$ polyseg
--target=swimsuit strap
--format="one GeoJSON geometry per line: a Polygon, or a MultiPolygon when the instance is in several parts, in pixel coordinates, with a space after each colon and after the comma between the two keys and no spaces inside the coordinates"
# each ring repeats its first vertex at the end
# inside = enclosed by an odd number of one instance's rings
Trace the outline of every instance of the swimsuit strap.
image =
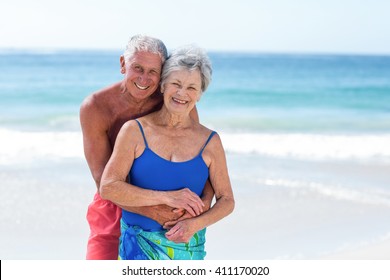
{"type": "Polygon", "coordinates": [[[143,137],[146,148],[149,148],[146,139],[142,126],[138,120],[136,119],[134,120],[137,122],[143,137]]]}
{"type": "Polygon", "coordinates": [[[211,139],[216,133],[215,131],[212,131],[204,145],[201,150],[199,154],[203,154],[202,153],[208,143],[211,139]]]}

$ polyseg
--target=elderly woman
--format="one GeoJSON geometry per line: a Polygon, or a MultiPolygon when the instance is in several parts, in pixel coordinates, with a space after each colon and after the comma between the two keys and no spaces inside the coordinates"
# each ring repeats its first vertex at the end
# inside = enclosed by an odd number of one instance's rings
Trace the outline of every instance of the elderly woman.
{"type": "Polygon", "coordinates": [[[161,91],[164,96],[164,104],[161,110],[135,120],[128,121],[122,128],[116,141],[113,153],[103,173],[100,190],[101,197],[122,206],[146,206],[163,204],[180,209],[185,209],[192,217],[180,221],[167,231],[155,221],[144,216],[123,210],[119,254],[119,259],[203,259],[206,253],[204,249],[205,237],[205,228],[230,214],[234,207],[234,199],[227,168],[224,150],[218,134],[193,120],[189,114],[208,86],[211,79],[211,64],[206,54],[197,47],[190,46],[175,50],[164,64],[161,82],[161,91]],[[200,195],[209,177],[215,193],[216,202],[209,210],[204,212],[200,195]]]}

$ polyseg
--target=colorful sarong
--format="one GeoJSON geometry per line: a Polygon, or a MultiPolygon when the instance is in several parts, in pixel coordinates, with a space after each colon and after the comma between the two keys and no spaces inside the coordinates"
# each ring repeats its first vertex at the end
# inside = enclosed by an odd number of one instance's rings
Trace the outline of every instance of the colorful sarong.
{"type": "Polygon", "coordinates": [[[121,218],[121,235],[119,245],[119,259],[126,260],[203,260],[206,254],[204,249],[206,228],[194,234],[188,243],[176,243],[167,239],[165,236],[166,230],[156,231],[145,231],[141,228],[137,226],[128,226],[121,218]]]}

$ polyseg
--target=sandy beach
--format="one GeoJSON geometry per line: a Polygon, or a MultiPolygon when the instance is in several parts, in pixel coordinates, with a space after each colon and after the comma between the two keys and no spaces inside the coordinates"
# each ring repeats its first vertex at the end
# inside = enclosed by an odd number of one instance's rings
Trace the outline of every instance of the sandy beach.
{"type": "Polygon", "coordinates": [[[89,171],[84,163],[80,160],[69,160],[65,162],[58,162],[54,161],[35,165],[34,167],[28,164],[23,168],[14,169],[10,166],[7,170],[1,169],[0,178],[3,183],[0,188],[4,199],[0,207],[1,211],[0,219],[1,223],[0,259],[84,259],[88,228],[85,217],[87,207],[93,196],[93,185],[89,177],[89,171]]]}
{"type": "Polygon", "coordinates": [[[343,251],[338,252],[324,256],[322,259],[335,260],[390,260],[390,238],[386,238],[382,241],[364,244],[355,249],[346,249],[343,251]]]}

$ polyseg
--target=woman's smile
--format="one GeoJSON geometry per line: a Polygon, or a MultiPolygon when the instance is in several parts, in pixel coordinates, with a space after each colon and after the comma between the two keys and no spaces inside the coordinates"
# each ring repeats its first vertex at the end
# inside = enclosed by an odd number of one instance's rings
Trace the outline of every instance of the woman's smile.
{"type": "Polygon", "coordinates": [[[187,101],[178,99],[174,97],[173,96],[172,100],[180,104],[186,104],[189,102],[187,101]]]}

